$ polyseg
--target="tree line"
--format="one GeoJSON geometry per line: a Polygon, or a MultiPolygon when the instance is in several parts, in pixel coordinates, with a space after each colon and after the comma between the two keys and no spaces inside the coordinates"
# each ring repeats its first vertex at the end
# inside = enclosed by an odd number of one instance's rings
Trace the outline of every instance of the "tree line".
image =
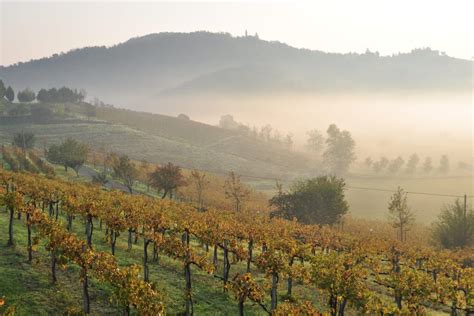
{"type": "MultiPolygon", "coordinates": [[[[400,156],[397,157],[391,160],[386,157],[381,157],[377,160],[373,160],[371,157],[367,157],[364,161],[365,168],[377,174],[385,172],[393,174],[400,173],[411,174],[420,173],[429,174],[435,172],[442,174],[448,174],[452,168],[448,155],[443,155],[439,158],[439,162],[437,166],[435,166],[431,157],[427,157],[422,161],[420,157],[414,152],[406,161],[400,156]]],[[[473,167],[464,162],[460,161],[456,167],[460,170],[469,170],[473,167]]]]}
{"type": "MultiPolygon", "coordinates": [[[[335,175],[343,175],[349,172],[351,164],[356,160],[355,149],[355,143],[350,132],[346,130],[342,130],[335,124],[331,124],[326,131],[327,134],[326,139],[319,130],[315,129],[307,132],[307,140],[305,148],[322,159],[322,168],[325,173],[335,175]]],[[[269,124],[265,125],[259,129],[256,126],[252,127],[236,121],[232,115],[222,115],[218,126],[222,128],[236,131],[249,137],[261,140],[266,142],[280,145],[285,148],[292,149],[294,142],[292,133],[284,134],[269,124]]]]}
{"type": "Polygon", "coordinates": [[[270,143],[278,145],[288,149],[292,149],[294,141],[292,132],[285,134],[277,129],[273,127],[269,124],[267,124],[259,128],[256,126],[250,127],[250,126],[236,121],[232,115],[223,115],[220,119],[218,126],[225,129],[237,131],[239,133],[252,138],[264,141],[270,143]]]}
{"type": "MultiPolygon", "coordinates": [[[[64,86],[59,88],[41,89],[36,93],[32,89],[26,88],[17,92],[16,95],[18,102],[24,103],[28,103],[32,102],[36,100],[42,103],[75,103],[84,101],[86,94],[86,90],[82,90],[72,89],[64,86]]],[[[11,86],[6,87],[3,81],[0,79],[0,100],[6,100],[11,103],[15,100],[15,92],[11,86]]]]}

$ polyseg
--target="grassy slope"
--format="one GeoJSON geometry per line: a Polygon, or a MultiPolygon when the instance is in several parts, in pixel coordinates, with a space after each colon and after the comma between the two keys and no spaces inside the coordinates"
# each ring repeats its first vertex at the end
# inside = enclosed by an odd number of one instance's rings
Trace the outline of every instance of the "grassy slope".
{"type": "Polygon", "coordinates": [[[70,122],[66,121],[49,124],[38,124],[34,122],[13,124],[5,124],[0,127],[0,142],[9,143],[14,133],[24,130],[30,131],[36,134],[40,146],[58,142],[67,137],[72,137],[96,147],[127,154],[138,160],[145,159],[151,162],[164,163],[170,161],[189,168],[209,169],[214,171],[225,172],[232,170],[242,173],[250,173],[264,176],[290,174],[302,169],[306,162],[305,158],[297,154],[289,152],[281,148],[239,134],[235,132],[196,122],[161,115],[106,108],[97,108],[97,118],[101,121],[70,122]]]}

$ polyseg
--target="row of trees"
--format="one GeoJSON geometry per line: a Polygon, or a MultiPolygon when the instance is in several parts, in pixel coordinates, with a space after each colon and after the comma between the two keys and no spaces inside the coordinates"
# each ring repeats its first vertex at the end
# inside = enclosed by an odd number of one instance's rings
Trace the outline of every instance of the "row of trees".
{"type": "Polygon", "coordinates": [[[293,145],[293,135],[290,133],[285,134],[276,129],[269,124],[263,126],[259,128],[255,126],[251,127],[245,124],[236,121],[232,115],[222,115],[219,122],[219,127],[226,129],[237,131],[242,134],[246,136],[264,141],[270,143],[276,144],[288,149],[291,149],[293,145]]]}
{"type": "MultiPolygon", "coordinates": [[[[40,89],[37,94],[32,90],[28,88],[18,91],[16,95],[19,102],[23,103],[27,103],[32,102],[36,100],[43,103],[63,103],[72,102],[70,103],[81,102],[85,100],[86,94],[85,90],[71,89],[67,87],[62,87],[58,89],[57,88],[45,89],[40,89]]],[[[9,102],[13,102],[15,98],[15,92],[11,86],[5,87],[5,86],[2,80],[0,80],[0,100],[6,98],[9,102]]]]}
{"type": "MultiPolygon", "coordinates": [[[[450,162],[448,156],[446,155],[441,156],[438,167],[436,168],[434,167],[432,158],[427,156],[420,166],[420,157],[416,154],[412,154],[409,158],[406,163],[404,159],[400,156],[392,160],[382,156],[379,160],[375,161],[369,157],[365,159],[364,164],[366,167],[372,170],[376,173],[380,173],[384,171],[394,174],[395,173],[403,172],[407,174],[413,174],[418,171],[420,171],[427,174],[432,172],[434,170],[442,174],[448,173],[450,169],[450,162]]],[[[462,168],[468,168],[465,166],[460,164],[459,167],[462,168]]]]}
{"type": "Polygon", "coordinates": [[[37,101],[45,103],[65,103],[69,102],[72,103],[81,102],[85,100],[86,94],[85,90],[81,90],[71,89],[66,87],[62,87],[58,89],[54,88],[48,89],[40,89],[37,95],[37,101]]]}
{"type": "MultiPolygon", "coordinates": [[[[204,210],[204,204],[203,193],[209,183],[205,174],[197,170],[192,170],[190,178],[191,183],[185,177],[180,167],[170,162],[156,167],[153,171],[149,172],[149,167],[147,161],[142,161],[140,167],[126,155],[119,156],[112,153],[105,159],[108,160],[112,169],[114,177],[122,181],[130,193],[133,193],[133,188],[135,183],[140,180],[157,191],[158,195],[163,199],[168,197],[171,199],[176,196],[177,190],[181,187],[192,184],[195,187],[197,195],[197,205],[199,210],[204,210]]],[[[241,181],[240,176],[231,171],[223,184],[225,198],[232,203],[234,211],[241,212],[244,203],[249,197],[251,192],[241,181]]],[[[105,172],[94,177],[95,182],[103,184],[107,184],[107,177],[105,172]]]]}

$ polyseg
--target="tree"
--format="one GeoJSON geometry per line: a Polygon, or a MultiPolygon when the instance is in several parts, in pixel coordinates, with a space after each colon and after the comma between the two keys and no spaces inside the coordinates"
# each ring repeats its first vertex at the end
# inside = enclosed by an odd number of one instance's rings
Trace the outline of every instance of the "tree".
{"type": "Polygon", "coordinates": [[[10,103],[13,102],[13,101],[15,97],[15,93],[11,86],[10,86],[6,89],[5,94],[5,96],[10,103]]]}
{"type": "Polygon", "coordinates": [[[141,160],[139,168],[139,180],[146,184],[147,186],[147,192],[149,192],[149,190],[151,183],[150,179],[149,174],[150,165],[147,160],[143,159],[144,160],[141,160]]]}
{"type": "Polygon", "coordinates": [[[248,189],[241,183],[240,176],[236,175],[232,170],[225,181],[224,185],[225,195],[226,199],[231,199],[234,205],[234,209],[237,213],[241,211],[243,202],[247,199],[250,194],[250,190],[248,189]]]}
{"type": "Polygon", "coordinates": [[[81,166],[85,163],[89,151],[87,145],[70,138],[68,138],[62,145],[62,149],[65,161],[65,165],[72,168],[76,172],[77,176],[81,166]]]}
{"type": "Polygon", "coordinates": [[[406,169],[406,173],[411,174],[415,173],[417,166],[420,160],[417,154],[415,153],[411,155],[407,163],[406,169]]]}
{"type": "Polygon", "coordinates": [[[197,170],[192,170],[191,175],[192,179],[195,185],[197,195],[198,205],[199,210],[202,211],[203,209],[203,193],[205,186],[210,183],[209,182],[206,178],[206,174],[202,173],[197,170]]]}
{"type": "Polygon", "coordinates": [[[36,96],[35,97],[35,92],[27,88],[21,91],[18,91],[17,96],[18,101],[21,102],[26,102],[26,103],[34,101],[36,96]]]}
{"type": "Polygon", "coordinates": [[[389,159],[385,157],[381,157],[379,161],[381,166],[381,168],[385,169],[386,168],[388,167],[389,163],[389,159]]]}
{"type": "Polygon", "coordinates": [[[398,157],[392,161],[389,165],[388,168],[389,172],[394,173],[398,172],[400,170],[404,163],[404,160],[400,157],[398,157]]]}
{"type": "Polygon", "coordinates": [[[259,135],[260,138],[265,141],[270,142],[272,138],[272,132],[273,128],[270,124],[264,125],[266,126],[261,127],[259,135]]]}
{"type": "Polygon", "coordinates": [[[54,163],[63,165],[66,172],[70,166],[75,172],[78,177],[79,174],[79,170],[86,160],[89,150],[86,145],[68,137],[62,144],[58,145],[54,145],[50,146],[47,152],[47,159],[54,163]]]}
{"type": "Polygon", "coordinates": [[[24,153],[27,149],[32,149],[34,146],[36,140],[34,134],[30,132],[26,132],[22,131],[23,132],[17,133],[15,134],[13,140],[13,145],[17,147],[22,149],[24,153]]]}
{"type": "Polygon", "coordinates": [[[86,118],[87,116],[87,118],[89,122],[91,118],[96,116],[97,114],[96,107],[94,105],[87,103],[83,105],[85,106],[84,107],[86,118]]]}
{"type": "Polygon", "coordinates": [[[397,191],[393,194],[389,203],[388,210],[389,208],[389,218],[391,223],[394,228],[398,229],[399,238],[402,242],[406,240],[406,233],[409,229],[415,218],[409,207],[407,203],[407,194],[402,188],[398,187],[397,191]]]}
{"type": "Polygon", "coordinates": [[[226,129],[237,129],[239,125],[234,119],[232,115],[222,115],[219,122],[219,127],[226,129]]]}
{"type": "Polygon", "coordinates": [[[429,157],[427,157],[424,162],[423,165],[423,170],[426,174],[427,173],[431,172],[433,168],[432,163],[432,159],[429,157]]]}
{"type": "Polygon", "coordinates": [[[306,148],[311,151],[318,153],[322,151],[324,141],[324,137],[323,136],[319,130],[314,129],[308,132],[307,131],[308,140],[307,138],[306,148]]]}
{"type": "Polygon", "coordinates": [[[272,215],[289,219],[297,218],[301,222],[308,224],[318,224],[322,225],[329,224],[331,225],[340,221],[343,215],[348,212],[349,207],[344,194],[345,183],[342,178],[324,176],[322,177],[299,181],[293,184],[289,192],[283,192],[280,186],[277,194],[270,201],[270,205],[276,208],[272,215]]]}
{"type": "Polygon", "coordinates": [[[351,163],[356,159],[354,152],[355,143],[348,131],[341,131],[335,124],[331,124],[327,131],[328,136],[326,140],[327,148],[323,155],[323,159],[326,166],[329,172],[333,174],[343,174],[347,173],[351,163]]]}
{"type": "Polygon", "coordinates": [[[37,100],[40,102],[44,103],[49,102],[49,94],[47,90],[45,89],[40,89],[37,94],[37,100]]]}
{"type": "Polygon", "coordinates": [[[288,133],[283,140],[283,142],[287,149],[291,149],[293,146],[294,141],[293,140],[293,135],[292,133],[288,133]]]}
{"type": "Polygon", "coordinates": [[[177,189],[177,188],[186,184],[185,180],[180,167],[169,162],[169,163],[163,166],[158,166],[155,171],[150,174],[150,179],[152,186],[156,188],[159,192],[163,191],[162,199],[163,199],[169,194],[172,199],[172,192],[177,189]]]}
{"type": "Polygon", "coordinates": [[[114,159],[114,161],[112,165],[113,171],[116,177],[122,180],[129,191],[131,195],[133,192],[133,185],[138,176],[138,171],[134,163],[130,159],[127,155],[121,155],[118,159],[114,159]]]}
{"type": "Polygon", "coordinates": [[[378,173],[382,171],[382,167],[380,161],[376,161],[378,162],[374,162],[372,165],[372,167],[375,173],[378,173]]]}
{"type": "Polygon", "coordinates": [[[364,162],[365,166],[368,168],[370,168],[372,166],[373,162],[372,158],[371,157],[367,157],[364,162]]]}
{"type": "Polygon", "coordinates": [[[46,156],[48,160],[52,163],[59,164],[63,165],[66,171],[67,171],[68,167],[65,163],[62,151],[61,150],[61,145],[51,145],[46,151],[46,156]]]}
{"type": "Polygon", "coordinates": [[[185,121],[189,121],[190,119],[191,118],[187,115],[182,113],[178,115],[177,118],[182,120],[185,121]]]}
{"type": "Polygon", "coordinates": [[[6,88],[3,81],[1,79],[0,82],[0,101],[3,100],[4,96],[5,98],[6,88]]]}
{"type": "Polygon", "coordinates": [[[445,248],[461,248],[474,246],[474,213],[472,208],[468,211],[468,206],[461,203],[459,199],[456,199],[454,203],[444,206],[441,213],[438,218],[438,221],[434,224],[433,235],[434,239],[442,246],[445,248]]]}
{"type": "Polygon", "coordinates": [[[449,159],[447,155],[443,155],[440,159],[440,163],[438,171],[443,174],[444,174],[448,173],[450,168],[449,163],[449,159]]]}

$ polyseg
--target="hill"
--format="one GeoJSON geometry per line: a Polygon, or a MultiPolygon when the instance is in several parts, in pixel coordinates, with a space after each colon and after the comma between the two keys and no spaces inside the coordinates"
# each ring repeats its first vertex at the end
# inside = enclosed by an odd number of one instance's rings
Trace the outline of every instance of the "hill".
{"type": "Polygon", "coordinates": [[[160,112],[160,97],[203,94],[250,94],[335,92],[424,91],[470,91],[472,87],[472,62],[451,57],[430,49],[418,49],[411,52],[390,56],[381,56],[377,53],[368,51],[364,54],[339,54],[295,48],[282,43],[265,41],[253,36],[242,37],[204,32],[189,33],[158,33],[135,38],[111,47],[88,47],[74,50],[49,57],[0,68],[0,77],[10,85],[20,88],[29,87],[34,89],[64,85],[88,90],[90,97],[96,96],[109,103],[134,109],[143,108],[143,104],[153,104],[153,112],[160,112]]]}
{"type": "MultiPolygon", "coordinates": [[[[139,160],[145,159],[150,162],[159,163],[173,162],[187,168],[195,168],[220,173],[226,173],[232,170],[239,173],[263,176],[290,177],[305,170],[310,164],[309,160],[303,155],[288,150],[280,146],[244,135],[236,131],[224,129],[191,120],[161,115],[113,108],[97,107],[95,117],[91,119],[84,116],[84,104],[31,104],[26,106],[25,115],[9,116],[0,116],[0,140],[4,143],[9,143],[15,133],[25,130],[34,133],[38,140],[38,145],[43,146],[59,142],[68,137],[74,138],[91,145],[98,151],[114,151],[118,153],[127,154],[134,159],[139,160]],[[47,117],[29,113],[27,108],[48,107],[51,114],[47,117]]],[[[12,103],[11,107],[21,107],[12,103]]]]}

